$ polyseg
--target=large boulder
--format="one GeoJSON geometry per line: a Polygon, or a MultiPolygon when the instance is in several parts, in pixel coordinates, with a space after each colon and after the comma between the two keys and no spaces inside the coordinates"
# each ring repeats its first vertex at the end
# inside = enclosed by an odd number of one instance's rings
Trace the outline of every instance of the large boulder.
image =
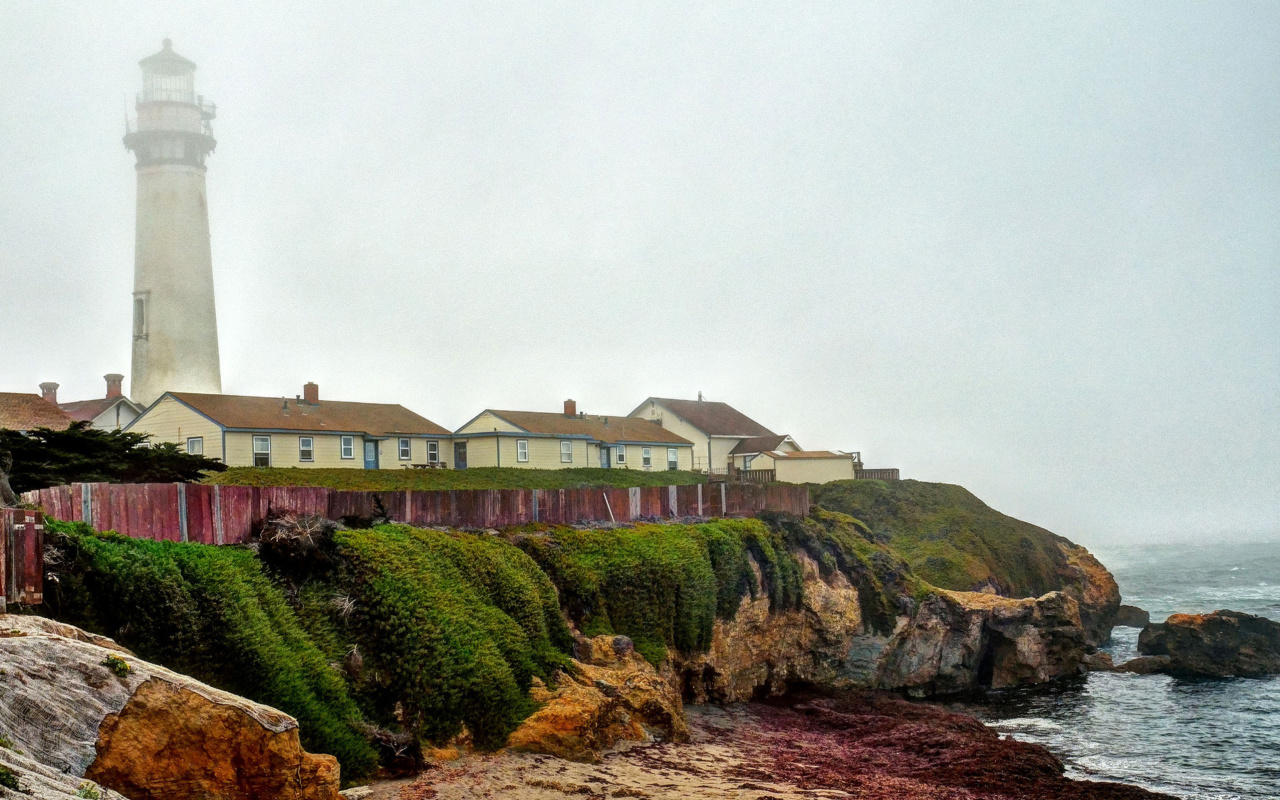
{"type": "Polygon", "coordinates": [[[1115,626],[1120,627],[1143,628],[1150,624],[1150,613],[1138,607],[1130,605],[1121,605],[1114,621],[1115,626]]]}
{"type": "Polygon", "coordinates": [[[1179,675],[1218,677],[1240,676],[1249,677],[1280,674],[1280,624],[1267,618],[1220,609],[1210,614],[1174,614],[1163,623],[1147,625],[1139,636],[1138,651],[1153,660],[1136,659],[1125,666],[1131,671],[1156,671],[1179,675]]]}
{"type": "Polygon", "coordinates": [[[570,669],[557,673],[553,690],[536,680],[530,697],[541,706],[509,736],[507,747],[513,750],[548,754],[571,760],[597,762],[606,751],[623,741],[642,742],[658,740],[687,741],[689,734],[681,697],[671,684],[635,651],[630,640],[621,636],[600,636],[578,642],[570,669]]]}
{"type": "Polygon", "coordinates": [[[71,778],[85,778],[136,800],[244,800],[267,797],[289,800],[338,800],[339,768],[334,757],[304,753],[299,741],[297,721],[281,712],[220,691],[182,675],[135,658],[110,641],[38,616],[0,616],[0,736],[32,761],[71,778]]]}

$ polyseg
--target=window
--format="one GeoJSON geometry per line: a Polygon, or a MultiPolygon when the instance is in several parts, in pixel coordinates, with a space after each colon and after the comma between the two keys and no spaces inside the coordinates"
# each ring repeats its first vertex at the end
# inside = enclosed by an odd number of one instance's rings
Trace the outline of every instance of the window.
{"type": "Polygon", "coordinates": [[[253,438],[253,465],[256,467],[269,467],[271,454],[271,438],[268,436],[255,436],[253,438]]]}
{"type": "Polygon", "coordinates": [[[203,455],[203,437],[188,437],[186,443],[187,449],[187,453],[193,455],[203,455]]]}
{"type": "Polygon", "coordinates": [[[668,469],[673,471],[678,469],[678,449],[673,447],[667,449],[667,453],[668,469]]]}
{"type": "Polygon", "coordinates": [[[433,440],[427,441],[427,459],[429,463],[439,463],[439,443],[433,440]]]}
{"type": "Polygon", "coordinates": [[[652,447],[644,447],[642,450],[642,466],[647,469],[651,467],[652,463],[652,447]]]}
{"type": "Polygon", "coordinates": [[[399,460],[411,460],[411,440],[408,438],[399,438],[399,460]]]}
{"type": "Polygon", "coordinates": [[[516,440],[517,458],[517,462],[529,462],[529,444],[528,440],[522,439],[516,440]]]}
{"type": "Polygon", "coordinates": [[[340,440],[340,457],[343,459],[355,459],[354,440],[354,436],[342,436],[340,440]]]}
{"type": "Polygon", "coordinates": [[[561,454],[560,459],[562,463],[572,463],[573,459],[573,445],[572,441],[564,440],[560,442],[560,448],[561,454]]]}
{"type": "Polygon", "coordinates": [[[302,462],[310,462],[314,461],[314,449],[312,437],[299,437],[299,460],[302,462]]]}
{"type": "Polygon", "coordinates": [[[626,460],[626,449],[625,445],[617,445],[615,449],[615,464],[625,464],[626,460]]]}
{"type": "Polygon", "coordinates": [[[134,303],[133,334],[135,339],[143,339],[147,338],[147,309],[149,293],[144,292],[134,294],[134,303]]]}

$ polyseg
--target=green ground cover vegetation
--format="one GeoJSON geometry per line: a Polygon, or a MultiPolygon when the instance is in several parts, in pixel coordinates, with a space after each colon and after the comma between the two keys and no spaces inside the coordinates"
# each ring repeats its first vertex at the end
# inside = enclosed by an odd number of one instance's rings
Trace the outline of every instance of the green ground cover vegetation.
{"type": "Polygon", "coordinates": [[[539,469],[475,467],[462,470],[442,469],[412,469],[390,470],[232,467],[223,472],[208,475],[203,482],[214,484],[267,487],[282,486],[306,486],[355,491],[451,490],[520,488],[531,489],[602,488],[622,488],[640,486],[690,485],[705,482],[706,475],[685,471],[654,471],[589,468],[557,469],[553,470],[539,469]]]}
{"type": "Polygon", "coordinates": [[[909,480],[897,481],[853,480],[810,486],[814,505],[855,517],[866,525],[873,541],[886,545],[905,559],[916,576],[940,588],[955,590],[978,590],[989,585],[1008,597],[1035,597],[1062,587],[1067,564],[1059,545],[1064,540],[1050,531],[997,512],[960,486],[909,480]]]}

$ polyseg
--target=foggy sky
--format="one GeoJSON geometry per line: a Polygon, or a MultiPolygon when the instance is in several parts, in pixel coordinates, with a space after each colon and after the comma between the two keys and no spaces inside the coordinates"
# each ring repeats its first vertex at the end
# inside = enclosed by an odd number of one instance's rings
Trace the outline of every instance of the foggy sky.
{"type": "Polygon", "coordinates": [[[1272,3],[794,3],[320,4],[44,3],[0,2],[0,295],[0,391],[31,391],[53,379],[67,400],[102,396],[104,372],[129,372],[135,173],[121,140],[126,103],[141,86],[137,60],[158,50],[164,36],[197,65],[196,90],[219,105],[208,187],[225,392],[293,396],[314,379],[325,398],[400,403],[453,430],[485,407],[556,411],[568,396],[589,413],[625,414],[649,395],[723,399],[808,449],[861,449],[868,466],[900,466],[904,476],[963,484],[995,507],[1094,546],[1161,539],[1280,536],[1280,5],[1272,3]]]}

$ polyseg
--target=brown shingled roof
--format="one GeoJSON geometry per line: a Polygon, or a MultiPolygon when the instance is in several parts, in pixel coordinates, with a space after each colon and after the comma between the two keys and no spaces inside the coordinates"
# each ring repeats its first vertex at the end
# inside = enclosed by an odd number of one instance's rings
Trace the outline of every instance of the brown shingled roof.
{"type": "Polygon", "coordinates": [[[787,437],[787,435],[772,435],[770,436],[759,436],[743,439],[730,451],[732,455],[761,453],[775,450],[787,437]]]}
{"type": "Polygon", "coordinates": [[[775,436],[776,434],[725,403],[701,400],[684,400],[664,398],[649,398],[665,406],[684,420],[708,435],[721,435],[751,437],[775,436]]]}
{"type": "Polygon", "coordinates": [[[124,402],[124,398],[120,397],[113,398],[101,398],[89,400],[60,403],[59,407],[76,421],[91,421],[118,402],[124,402]]]}
{"type": "Polygon", "coordinates": [[[417,434],[451,435],[450,431],[397,404],[379,404],[323,400],[315,407],[289,398],[202,394],[182,392],[167,393],[226,428],[320,432],[361,432],[376,435],[417,434]]]}
{"type": "Polygon", "coordinates": [[[65,430],[74,422],[73,418],[56,406],[44,399],[40,395],[21,393],[0,393],[0,429],[25,431],[37,428],[47,428],[55,430],[65,430]]]}
{"type": "Polygon", "coordinates": [[[562,413],[494,410],[487,411],[531,433],[551,435],[572,435],[587,436],[599,441],[610,444],[622,442],[649,442],[660,444],[692,445],[688,440],[648,420],[624,416],[577,415],[569,416],[562,413]]]}

